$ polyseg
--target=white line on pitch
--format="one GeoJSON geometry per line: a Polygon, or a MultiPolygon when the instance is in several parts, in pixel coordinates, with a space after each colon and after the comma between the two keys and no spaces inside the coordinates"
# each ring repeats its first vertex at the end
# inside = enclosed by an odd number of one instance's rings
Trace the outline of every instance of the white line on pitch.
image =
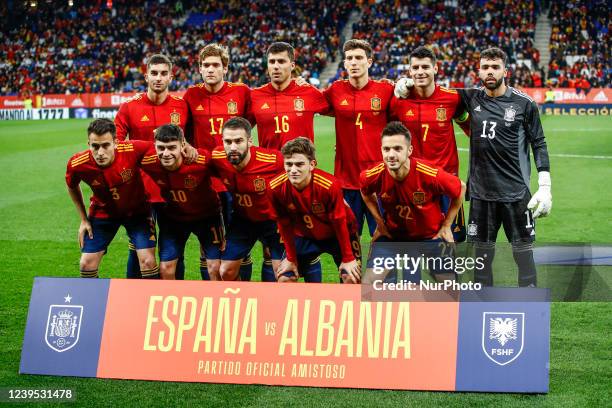
{"type": "MultiPolygon", "coordinates": [[[[566,154],[548,154],[553,157],[572,158],[595,159],[612,159],[612,156],[590,155],[567,154],[566,154]]],[[[470,150],[467,148],[458,148],[458,151],[467,152],[470,150]]]]}

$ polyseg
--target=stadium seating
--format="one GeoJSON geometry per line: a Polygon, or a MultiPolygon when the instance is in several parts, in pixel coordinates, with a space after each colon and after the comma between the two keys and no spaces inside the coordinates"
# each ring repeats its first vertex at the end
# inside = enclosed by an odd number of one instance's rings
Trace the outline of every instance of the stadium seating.
{"type": "Polygon", "coordinates": [[[200,80],[197,65],[197,52],[204,44],[215,41],[230,46],[232,63],[229,80],[246,82],[252,85],[260,85],[267,81],[262,62],[266,47],[273,41],[289,41],[296,49],[298,70],[316,77],[325,66],[329,57],[338,49],[340,41],[339,34],[353,6],[350,0],[256,1],[209,2],[181,12],[175,4],[144,1],[114,0],[112,10],[92,5],[69,8],[66,1],[60,4],[41,2],[35,8],[19,10],[20,18],[2,30],[0,52],[0,93],[4,95],[18,94],[27,91],[39,93],[67,93],[144,90],[143,63],[148,55],[157,52],[165,52],[175,60],[176,68],[172,89],[183,89],[200,80]]]}
{"type": "Polygon", "coordinates": [[[498,46],[509,55],[512,85],[533,86],[533,73],[541,79],[542,74],[538,72],[539,52],[533,46],[535,30],[536,10],[535,2],[481,1],[452,0],[443,2],[435,1],[402,1],[398,7],[395,2],[382,2],[365,6],[362,18],[354,27],[354,37],[369,40],[375,47],[375,61],[370,72],[375,77],[397,78],[407,70],[409,51],[419,45],[435,44],[435,51],[439,60],[438,81],[454,87],[471,87],[477,79],[477,51],[487,47],[498,46]]]}
{"type": "Polygon", "coordinates": [[[549,67],[549,77],[554,85],[561,87],[588,89],[592,87],[609,87],[612,80],[612,73],[609,66],[610,56],[610,18],[612,14],[609,7],[609,2],[602,0],[587,1],[583,0],[572,0],[561,2],[553,2],[549,14],[552,26],[552,31],[550,40],[551,60],[549,67]]]}

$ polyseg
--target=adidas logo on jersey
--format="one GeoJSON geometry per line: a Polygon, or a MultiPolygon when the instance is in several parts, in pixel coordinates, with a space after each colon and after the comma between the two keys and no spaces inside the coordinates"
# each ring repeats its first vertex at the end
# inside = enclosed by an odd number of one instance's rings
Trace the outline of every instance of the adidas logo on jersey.
{"type": "Polygon", "coordinates": [[[481,108],[479,104],[474,110],[478,112],[481,112],[481,108]]]}
{"type": "Polygon", "coordinates": [[[203,105],[198,105],[196,109],[194,110],[199,111],[201,111],[205,109],[201,106],[203,105]]]}
{"type": "Polygon", "coordinates": [[[265,109],[269,109],[269,105],[266,103],[264,103],[261,107],[260,109],[265,110],[265,109]]]}
{"type": "Polygon", "coordinates": [[[95,179],[92,183],[92,186],[99,186],[101,183],[96,180],[95,179]]]}
{"type": "Polygon", "coordinates": [[[414,116],[414,114],[412,110],[411,109],[407,111],[405,115],[406,116],[410,116],[410,117],[414,116]]]}
{"type": "Polygon", "coordinates": [[[349,105],[348,101],[345,99],[340,103],[341,106],[345,106],[349,105]]]}
{"type": "Polygon", "coordinates": [[[150,120],[146,114],[144,115],[143,116],[140,121],[143,122],[145,122],[150,121],[150,120]]]}

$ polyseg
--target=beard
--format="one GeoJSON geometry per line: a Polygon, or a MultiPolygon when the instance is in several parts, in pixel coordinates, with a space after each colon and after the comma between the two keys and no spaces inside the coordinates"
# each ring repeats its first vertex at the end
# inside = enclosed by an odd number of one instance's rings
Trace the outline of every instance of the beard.
{"type": "Polygon", "coordinates": [[[248,150],[244,152],[236,156],[237,155],[227,155],[228,161],[233,165],[238,165],[246,158],[248,151],[248,150]]]}
{"type": "Polygon", "coordinates": [[[484,84],[484,85],[487,89],[492,90],[498,89],[502,84],[504,80],[504,78],[503,77],[493,83],[487,82],[485,79],[484,84]]]}

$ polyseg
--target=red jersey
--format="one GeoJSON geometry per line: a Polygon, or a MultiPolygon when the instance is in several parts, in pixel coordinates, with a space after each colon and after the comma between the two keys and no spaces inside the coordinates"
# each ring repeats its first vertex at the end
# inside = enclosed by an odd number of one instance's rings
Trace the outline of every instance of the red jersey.
{"type": "Polygon", "coordinates": [[[156,105],[151,102],[146,93],[139,93],[121,105],[115,119],[115,124],[117,128],[117,139],[124,140],[129,136],[129,140],[137,140],[154,141],[154,136],[153,131],[162,125],[169,124],[175,124],[179,126],[184,130],[188,119],[189,112],[186,103],[181,97],[169,95],[162,104],[156,105]]]}
{"type": "Polygon", "coordinates": [[[272,220],[272,211],[269,198],[266,194],[270,180],[284,170],[283,157],[278,151],[252,146],[250,150],[250,159],[247,165],[240,171],[236,170],[228,160],[225,152],[221,146],[212,151],[212,161],[216,174],[233,195],[234,205],[234,210],[238,216],[256,222],[272,220]]]}
{"type": "MultiPolygon", "coordinates": [[[[354,260],[348,231],[356,232],[356,220],[349,206],[344,200],[340,182],[330,174],[318,169],[314,169],[311,181],[302,191],[298,191],[290,182],[286,173],[279,175],[270,182],[270,197],[275,217],[280,224],[288,225],[295,235],[315,240],[322,240],[337,239],[342,252],[343,263],[354,260]]],[[[283,236],[284,243],[294,242],[291,238],[283,236]]],[[[290,260],[295,260],[295,256],[291,256],[291,249],[287,249],[290,260]]]]}
{"type": "MultiPolygon", "coordinates": [[[[121,105],[115,119],[115,124],[117,128],[117,140],[125,140],[128,136],[130,140],[135,140],[154,141],[154,130],[159,127],[166,124],[174,124],[179,125],[185,132],[185,126],[187,122],[189,113],[187,105],[183,99],[169,94],[162,104],[156,105],[151,102],[146,93],[139,93],[121,105]]],[[[158,186],[145,174],[143,178],[148,198],[150,202],[163,202],[158,186]]]]}
{"type": "Polygon", "coordinates": [[[409,99],[401,99],[393,98],[390,107],[390,117],[399,120],[409,129],[412,137],[413,155],[420,158],[430,161],[435,165],[454,175],[458,174],[459,166],[457,148],[452,120],[465,114],[460,95],[456,90],[449,89],[436,85],[433,94],[427,98],[421,98],[413,91],[409,99]]]}
{"type": "Polygon", "coordinates": [[[103,168],[98,166],[89,150],[78,153],[71,157],[67,164],[66,181],[69,188],[76,188],[82,180],[91,187],[93,194],[90,200],[89,216],[99,218],[121,218],[136,215],[148,214],[150,210],[147,204],[141,175],[138,164],[147,151],[151,146],[151,142],[137,141],[127,141],[117,144],[114,161],[110,166],[103,168]]]}
{"type": "Polygon", "coordinates": [[[238,116],[245,117],[250,101],[250,88],[244,84],[238,83],[224,82],[222,87],[217,93],[210,93],[202,83],[189,87],[183,98],[189,107],[191,122],[189,128],[191,142],[195,148],[203,148],[211,151],[217,146],[222,145],[222,129],[224,122],[233,117],[238,116]]]}
{"type": "Polygon", "coordinates": [[[188,164],[184,162],[176,171],[168,171],[161,165],[158,155],[153,147],[146,154],[140,163],[141,167],[159,187],[166,202],[164,213],[168,218],[179,221],[195,221],[220,214],[220,202],[217,194],[212,188],[210,174],[210,154],[206,150],[198,149],[198,155],[195,161],[188,164]]]}
{"type": "Polygon", "coordinates": [[[326,113],[329,109],[328,103],[322,93],[311,85],[298,86],[293,79],[287,88],[282,91],[276,91],[270,83],[251,91],[251,106],[249,112],[249,117],[254,118],[257,124],[257,130],[259,146],[266,148],[279,150],[286,142],[301,136],[306,137],[314,142],[314,129],[313,120],[315,113],[326,113]]]}
{"type": "Polygon", "coordinates": [[[394,239],[410,241],[415,241],[429,239],[436,235],[440,228],[444,218],[440,205],[440,195],[447,195],[452,199],[461,196],[461,182],[459,178],[437,167],[428,162],[410,158],[410,169],[406,178],[400,182],[393,179],[383,163],[362,172],[360,178],[362,192],[366,195],[376,194],[380,201],[384,212],[385,223],[394,239]]]}
{"type": "Polygon", "coordinates": [[[370,79],[363,89],[358,89],[352,86],[348,80],[338,80],[323,92],[332,107],[335,118],[336,144],[335,166],[334,175],[343,182],[343,188],[359,190],[359,173],[381,161],[381,134],[388,121],[387,111],[394,89],[393,85],[385,82],[370,79]]]}

